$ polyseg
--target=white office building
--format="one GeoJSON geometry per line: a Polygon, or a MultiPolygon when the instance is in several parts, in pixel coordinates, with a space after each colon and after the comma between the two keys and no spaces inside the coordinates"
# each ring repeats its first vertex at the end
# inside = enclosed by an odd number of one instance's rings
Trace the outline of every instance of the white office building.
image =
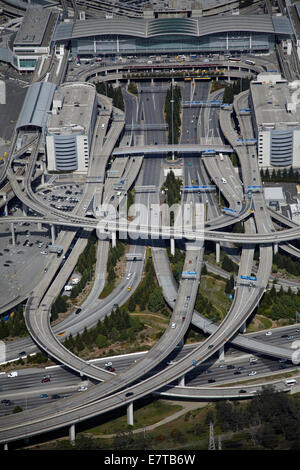
{"type": "Polygon", "coordinates": [[[46,140],[47,162],[48,171],[74,171],[85,174],[88,170],[90,151],[97,114],[97,98],[96,89],[94,85],[90,83],[79,83],[67,83],[61,86],[54,94],[52,106],[52,114],[49,121],[46,133],[46,140]]]}
{"type": "Polygon", "coordinates": [[[251,82],[250,91],[250,101],[252,108],[253,125],[258,143],[258,158],[259,166],[263,168],[272,167],[282,168],[292,166],[296,168],[300,168],[300,81],[297,81],[289,83],[282,78],[280,74],[268,72],[257,75],[257,80],[251,82]]]}

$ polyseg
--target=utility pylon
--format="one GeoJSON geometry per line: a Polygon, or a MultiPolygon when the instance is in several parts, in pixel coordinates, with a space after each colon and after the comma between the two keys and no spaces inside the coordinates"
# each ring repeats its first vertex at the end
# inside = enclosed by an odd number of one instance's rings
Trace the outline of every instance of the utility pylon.
{"type": "Polygon", "coordinates": [[[208,450],[216,450],[215,446],[214,431],[214,425],[212,420],[209,427],[210,431],[209,441],[208,450]]]}

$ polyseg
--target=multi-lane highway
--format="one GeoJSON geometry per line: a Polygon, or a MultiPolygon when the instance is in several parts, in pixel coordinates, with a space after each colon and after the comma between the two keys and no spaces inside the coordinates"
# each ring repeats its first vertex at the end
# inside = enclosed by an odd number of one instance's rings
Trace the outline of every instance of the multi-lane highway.
{"type": "MultiPolygon", "coordinates": [[[[114,182],[126,181],[126,191],[135,185],[135,203],[145,206],[148,210],[140,215],[138,225],[132,231],[139,243],[132,235],[130,253],[136,261],[127,260],[125,277],[107,298],[99,300],[99,295],[104,286],[106,263],[109,246],[107,239],[98,241],[94,286],[87,300],[83,303],[80,316],[72,315],[52,329],[49,321],[51,305],[73,271],[78,257],[87,242],[80,234],[62,269],[56,256],[49,257],[48,275],[42,279],[29,296],[25,312],[26,325],[33,340],[39,347],[67,367],[100,383],[63,400],[48,400],[40,408],[28,402],[23,413],[3,417],[0,423],[0,442],[4,443],[71,425],[82,420],[129,404],[134,400],[157,391],[177,395],[211,399],[240,397],[240,387],[215,387],[207,384],[206,378],[201,380],[207,363],[229,343],[274,357],[291,359],[291,349],[284,344],[263,341],[254,337],[246,338],[238,333],[253,312],[268,285],[272,266],[272,244],[298,238],[300,231],[298,225],[276,233],[261,191],[252,195],[252,214],[242,206],[245,189],[253,180],[260,184],[257,162],[247,146],[235,146],[231,127],[224,117],[225,111],[214,108],[184,107],[182,114],[181,145],[190,147],[188,156],[180,161],[184,186],[205,185],[213,181],[217,191],[205,193],[182,191],[182,204],[189,206],[192,215],[195,204],[201,203],[207,206],[205,225],[202,233],[189,230],[182,237],[177,230],[177,220],[174,227],[149,226],[149,220],[158,220],[154,212],[160,201],[160,189],[165,176],[164,170],[169,166],[164,154],[152,156],[147,155],[147,149],[156,154],[166,150],[167,134],[161,126],[164,122],[163,108],[167,89],[166,83],[144,82],[138,85],[139,93],[137,97],[124,90],[125,114],[106,103],[112,119],[108,133],[100,124],[108,125],[109,117],[99,115],[88,178],[98,178],[98,184],[86,184],[82,199],[74,212],[68,215],[56,208],[51,208],[35,194],[32,185],[38,159],[38,139],[32,143],[32,153],[22,183],[17,177],[13,164],[14,154],[10,153],[3,181],[8,178],[11,189],[20,200],[42,216],[23,217],[5,216],[5,223],[16,223],[24,220],[62,227],[57,240],[66,253],[79,228],[89,231],[99,227],[100,219],[85,217],[86,208],[93,202],[94,214],[99,217],[99,207],[102,201],[111,203],[116,208],[125,208],[125,198],[115,199],[114,182]],[[151,235],[184,240],[186,253],[183,274],[178,290],[171,275],[164,249],[153,246],[152,251],[158,281],[162,285],[165,297],[173,310],[169,326],[153,348],[113,374],[105,370],[103,362],[95,363],[86,362],[65,349],[57,335],[60,330],[67,335],[82,331],[110,314],[114,305],[125,303],[138,286],[142,276],[146,243],[156,245],[151,235]],[[220,325],[213,325],[194,311],[202,265],[205,240],[242,245],[242,249],[234,299],[227,315],[220,325]],[[241,182],[228,157],[199,157],[199,150],[213,144],[225,149],[217,120],[220,111],[220,128],[238,154],[241,164],[243,181],[241,182]],[[191,322],[209,334],[207,339],[166,367],[165,361],[182,342],[191,322]],[[221,215],[218,198],[221,193],[230,207],[238,214],[243,211],[245,233],[240,234],[215,230],[221,226],[234,223],[241,218],[221,215]],[[243,282],[243,278],[250,277],[253,272],[254,247],[260,244],[260,257],[254,283],[243,282]],[[107,173],[106,166],[119,138],[122,152],[117,153],[107,173]],[[190,387],[174,387],[174,383],[183,377],[190,387]],[[146,153],[137,156],[132,152],[138,148],[146,153]],[[149,125],[158,127],[154,130],[145,130],[149,125]],[[75,232],[66,232],[67,227],[73,228],[75,232]]],[[[181,82],[182,98],[187,101],[208,99],[210,87],[208,82],[194,84],[181,82]]],[[[116,232],[124,233],[125,225],[109,219],[106,223],[108,235],[114,237],[116,232]]],[[[228,377],[223,370],[213,370],[215,381],[228,383],[228,377]]],[[[242,118],[240,124],[243,135],[247,139],[251,124],[242,118]]],[[[29,338],[23,341],[27,352],[38,350],[29,338]]],[[[234,104],[236,111],[248,99],[243,93],[234,104]]],[[[53,382],[48,393],[66,388],[53,382]]],[[[15,399],[22,382],[21,374],[16,382],[15,399]]],[[[76,391],[78,382],[64,385],[76,391]]],[[[16,350],[12,348],[7,356],[12,358],[16,350]]],[[[255,389],[250,387],[247,396],[255,389]]]]}

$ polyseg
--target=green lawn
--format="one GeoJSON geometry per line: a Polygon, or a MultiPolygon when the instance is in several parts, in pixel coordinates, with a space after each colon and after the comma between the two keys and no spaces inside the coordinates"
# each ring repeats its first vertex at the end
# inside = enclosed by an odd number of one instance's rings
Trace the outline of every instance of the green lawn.
{"type": "MultiPolygon", "coordinates": [[[[153,424],[169,416],[182,409],[182,407],[162,400],[154,400],[153,402],[137,409],[134,403],[134,424],[133,429],[143,428],[153,424]]],[[[96,436],[102,434],[107,435],[116,433],[120,431],[128,430],[126,410],[124,410],[125,414],[110,421],[104,423],[89,430],[90,433],[96,436]]]]}

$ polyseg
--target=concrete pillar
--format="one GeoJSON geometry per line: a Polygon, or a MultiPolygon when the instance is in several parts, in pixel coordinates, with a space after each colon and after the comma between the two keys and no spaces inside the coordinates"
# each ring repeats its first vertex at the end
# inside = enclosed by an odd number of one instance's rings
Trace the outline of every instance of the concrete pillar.
{"type": "Polygon", "coordinates": [[[185,375],[183,375],[179,380],[179,381],[178,385],[182,387],[186,386],[185,385],[185,375]]]}
{"type": "Polygon", "coordinates": [[[278,243],[274,243],[273,245],[273,249],[274,255],[278,253],[278,243]]]}
{"type": "Polygon", "coordinates": [[[4,450],[8,450],[8,444],[6,443],[4,443],[4,450]]]}
{"type": "Polygon", "coordinates": [[[172,237],[170,240],[171,250],[171,255],[174,256],[175,254],[175,241],[172,237]]]}
{"type": "Polygon", "coordinates": [[[133,426],[134,422],[133,413],[133,402],[130,402],[127,406],[127,424],[133,426]]]}
{"type": "Polygon", "coordinates": [[[8,204],[6,201],[4,209],[6,217],[8,214],[8,204]]]}
{"type": "Polygon", "coordinates": [[[246,329],[246,322],[244,322],[242,326],[241,326],[239,331],[241,332],[239,333],[245,333],[246,329]]]}
{"type": "Polygon", "coordinates": [[[38,221],[37,226],[38,231],[42,231],[42,224],[43,223],[39,222],[38,221]]]}
{"type": "Polygon", "coordinates": [[[223,345],[219,350],[219,361],[223,361],[225,360],[224,347],[223,345]]]}
{"type": "Polygon", "coordinates": [[[130,79],[127,79],[127,85],[131,84],[130,83],[130,79]]]}
{"type": "Polygon", "coordinates": [[[51,229],[51,242],[53,246],[55,243],[55,225],[53,224],[50,225],[51,229]]]}
{"type": "Polygon", "coordinates": [[[216,262],[219,263],[220,261],[220,244],[218,241],[216,244],[216,262]]]}
{"type": "Polygon", "coordinates": [[[115,248],[116,246],[116,233],[114,232],[112,232],[111,236],[112,234],[112,247],[115,248]]]}
{"type": "Polygon", "coordinates": [[[76,444],[75,443],[75,424],[72,424],[69,428],[69,438],[72,445],[76,444]]]}
{"type": "Polygon", "coordinates": [[[151,83],[152,87],[154,84],[154,80],[155,79],[151,78],[151,83]]]}
{"type": "Polygon", "coordinates": [[[9,224],[11,225],[11,230],[12,240],[12,244],[14,247],[16,243],[15,232],[14,223],[9,224]]]}
{"type": "Polygon", "coordinates": [[[27,208],[25,204],[23,202],[22,207],[23,216],[27,216],[27,208]]]}

